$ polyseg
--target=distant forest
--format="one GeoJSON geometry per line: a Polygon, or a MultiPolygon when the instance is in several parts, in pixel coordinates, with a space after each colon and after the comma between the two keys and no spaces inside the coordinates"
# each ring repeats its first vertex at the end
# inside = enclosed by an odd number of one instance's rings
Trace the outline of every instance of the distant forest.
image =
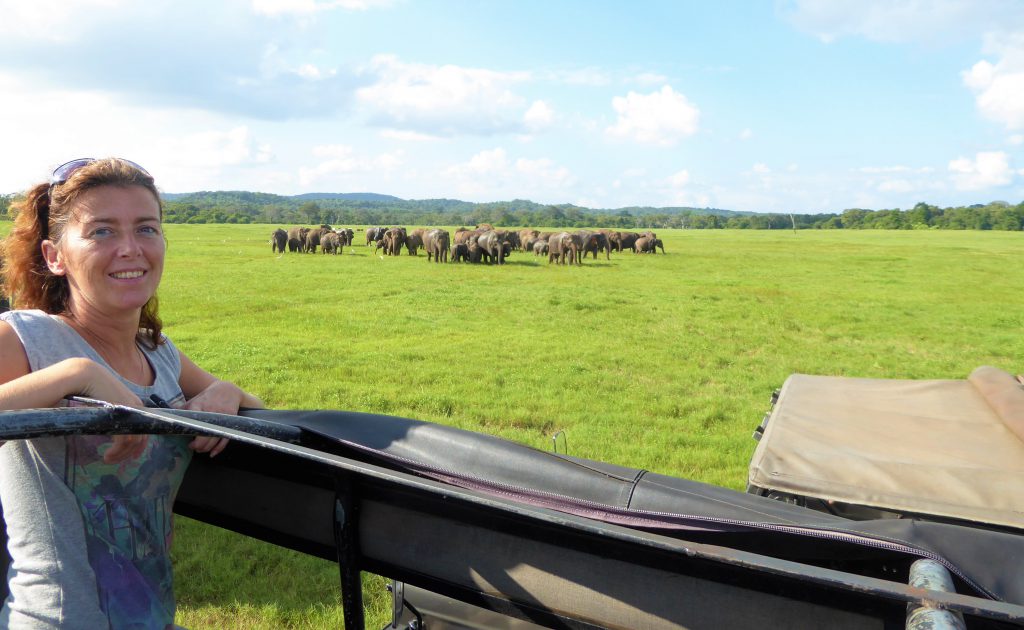
{"type": "MultiPolygon", "coordinates": [[[[240,191],[221,191],[165,195],[165,221],[172,223],[239,223],[361,225],[474,225],[485,223],[503,227],[537,226],[554,227],[593,227],[626,230],[649,228],[728,229],[919,229],[995,230],[1016,231],[1024,230],[1024,202],[1014,205],[1000,201],[963,207],[942,208],[920,202],[909,210],[892,209],[874,210],[851,208],[838,213],[807,214],[757,213],[708,208],[678,207],[629,207],[610,210],[585,208],[569,204],[546,205],[524,200],[478,203],[447,199],[409,200],[369,193],[335,194],[321,193],[287,196],[240,191]]],[[[16,195],[0,195],[0,219],[8,218],[10,204],[16,199],[16,195]]]]}

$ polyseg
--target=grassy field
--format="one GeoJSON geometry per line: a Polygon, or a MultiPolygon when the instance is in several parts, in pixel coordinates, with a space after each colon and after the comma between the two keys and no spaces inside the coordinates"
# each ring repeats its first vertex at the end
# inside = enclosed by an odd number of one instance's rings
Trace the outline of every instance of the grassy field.
{"type": "MultiPolygon", "coordinates": [[[[754,444],[749,435],[767,407],[770,394],[793,372],[889,378],[963,378],[974,368],[987,363],[1011,371],[1023,371],[1024,237],[1021,233],[925,231],[659,231],[668,255],[614,254],[577,268],[552,266],[530,254],[515,253],[504,267],[428,264],[425,257],[380,258],[359,245],[340,256],[271,254],[270,226],[170,225],[168,262],[160,297],[168,335],[201,366],[260,395],[270,407],[346,409],[411,417],[489,433],[548,450],[555,432],[567,432],[569,453],[741,489],[754,444]]],[[[335,565],[250,541],[186,519],[179,519],[175,556],[181,624],[194,628],[324,628],[341,626],[335,565]]],[[[367,576],[371,627],[384,624],[383,579],[367,576]]]]}

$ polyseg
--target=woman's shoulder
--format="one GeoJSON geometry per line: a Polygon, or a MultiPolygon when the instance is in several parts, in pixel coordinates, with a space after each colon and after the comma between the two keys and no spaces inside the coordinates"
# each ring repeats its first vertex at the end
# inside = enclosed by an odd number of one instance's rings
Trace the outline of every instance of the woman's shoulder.
{"type": "Polygon", "coordinates": [[[60,324],[59,319],[39,309],[17,309],[0,313],[0,321],[4,321],[10,324],[16,329],[20,326],[56,326],[60,324]]]}

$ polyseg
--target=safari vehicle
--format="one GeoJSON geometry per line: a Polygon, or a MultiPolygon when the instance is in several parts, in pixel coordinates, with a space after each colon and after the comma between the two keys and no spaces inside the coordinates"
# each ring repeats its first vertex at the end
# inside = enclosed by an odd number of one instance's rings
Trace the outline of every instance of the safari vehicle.
{"type": "Polygon", "coordinates": [[[393,579],[394,617],[390,628],[859,628],[942,627],[936,623],[966,623],[967,628],[1004,628],[1024,625],[1024,538],[1018,529],[887,518],[858,521],[780,501],[644,471],[537,450],[485,435],[403,418],[349,412],[245,410],[238,417],[165,409],[136,409],[83,400],[95,406],[0,412],[0,440],[75,433],[203,433],[229,437],[235,444],[216,459],[195,458],[178,495],[176,512],[261,539],[338,562],[346,629],[364,627],[360,571],[370,571],[393,579]],[[945,585],[932,580],[931,573],[945,574],[945,585]]]}

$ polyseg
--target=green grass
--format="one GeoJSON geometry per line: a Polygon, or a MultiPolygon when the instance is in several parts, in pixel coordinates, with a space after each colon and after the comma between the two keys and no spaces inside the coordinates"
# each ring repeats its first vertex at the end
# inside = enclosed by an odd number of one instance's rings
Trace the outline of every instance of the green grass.
{"type": "MultiPolygon", "coordinates": [[[[1024,348],[1022,233],[929,231],[659,231],[668,255],[614,254],[577,268],[552,266],[530,254],[515,253],[504,267],[428,264],[425,257],[379,258],[359,245],[340,256],[272,254],[268,239],[273,226],[169,226],[169,258],[160,295],[168,335],[200,365],[247,388],[275,408],[331,408],[399,415],[485,432],[548,450],[555,432],[566,431],[571,454],[742,489],[754,444],[749,435],[767,408],[770,394],[793,372],[888,378],[961,378],[985,363],[1018,372],[1024,348]]],[[[323,628],[340,626],[336,566],[179,518],[175,554],[181,623],[193,628],[323,628]]],[[[367,577],[369,628],[386,621],[382,578],[367,577]]]]}

